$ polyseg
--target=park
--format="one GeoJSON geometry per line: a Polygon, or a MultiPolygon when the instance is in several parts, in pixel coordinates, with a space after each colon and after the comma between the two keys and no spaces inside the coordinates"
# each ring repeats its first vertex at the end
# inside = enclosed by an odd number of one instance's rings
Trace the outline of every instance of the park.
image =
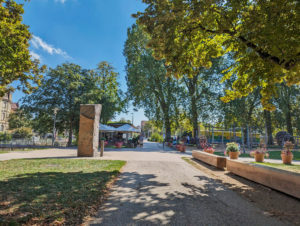
{"type": "Polygon", "coordinates": [[[300,112],[299,3],[294,0],[255,1],[211,0],[193,1],[162,0],[114,1],[51,0],[45,1],[0,0],[0,225],[300,225],[300,112]]]}

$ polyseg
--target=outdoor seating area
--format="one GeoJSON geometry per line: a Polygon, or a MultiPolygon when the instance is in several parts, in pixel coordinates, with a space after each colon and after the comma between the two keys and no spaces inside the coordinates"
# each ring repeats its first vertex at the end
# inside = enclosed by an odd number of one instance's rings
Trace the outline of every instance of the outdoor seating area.
{"type": "Polygon", "coordinates": [[[122,124],[124,125],[116,124],[107,125],[103,124],[100,124],[99,128],[100,136],[100,140],[104,140],[105,147],[108,148],[123,148],[121,147],[134,148],[138,146],[141,130],[137,128],[130,124],[122,124]]]}

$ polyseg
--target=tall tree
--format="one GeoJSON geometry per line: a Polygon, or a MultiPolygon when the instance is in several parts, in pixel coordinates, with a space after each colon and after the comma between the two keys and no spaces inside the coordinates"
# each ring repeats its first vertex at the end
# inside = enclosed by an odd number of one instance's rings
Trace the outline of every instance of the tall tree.
{"type": "Polygon", "coordinates": [[[261,86],[262,102],[265,107],[271,108],[268,101],[275,93],[276,84],[285,81],[289,84],[295,84],[300,82],[299,69],[300,56],[299,47],[299,3],[295,0],[274,0],[270,1],[248,0],[243,1],[229,0],[163,0],[159,1],[153,0],[143,0],[148,6],[144,12],[139,12],[134,16],[138,18],[138,23],[144,25],[145,30],[150,34],[151,38],[148,46],[154,49],[155,56],[159,59],[165,59],[170,72],[178,76],[184,75],[194,67],[210,67],[212,58],[218,57],[228,52],[234,52],[235,63],[228,70],[224,80],[236,75],[235,81],[222,100],[227,102],[236,98],[240,98],[254,91],[257,86],[261,86]],[[185,64],[188,59],[189,64],[185,64]]]}
{"type": "Polygon", "coordinates": [[[132,99],[135,106],[144,108],[146,114],[149,118],[156,119],[163,122],[166,130],[166,138],[169,139],[171,135],[171,125],[178,112],[179,99],[178,92],[179,90],[178,81],[170,77],[166,77],[166,68],[163,61],[155,60],[152,56],[152,51],[146,48],[146,44],[148,41],[148,36],[136,25],[134,25],[128,29],[128,37],[124,49],[124,54],[126,58],[126,70],[127,74],[126,76],[128,88],[128,96],[132,99]]]}
{"type": "MultiPolygon", "coordinates": [[[[300,87],[295,85],[290,87],[284,84],[279,85],[277,88],[278,95],[275,99],[277,106],[283,114],[287,131],[289,133],[293,136],[294,133],[293,128],[293,121],[294,109],[297,109],[298,101],[300,101],[296,98],[300,95],[300,87]]],[[[299,112],[298,111],[295,115],[299,114],[299,112]]]]}
{"type": "Polygon", "coordinates": [[[266,131],[267,139],[267,143],[268,145],[272,145],[274,144],[273,137],[272,133],[273,133],[272,125],[271,112],[266,110],[264,110],[264,116],[266,131]]]}
{"type": "Polygon", "coordinates": [[[114,72],[112,67],[106,62],[101,62],[96,70],[92,71],[83,69],[78,65],[69,63],[63,64],[58,66],[54,69],[50,69],[42,81],[42,85],[35,91],[23,99],[23,108],[28,112],[32,113],[35,118],[35,130],[44,129],[44,133],[50,132],[53,125],[52,117],[54,108],[58,108],[57,117],[57,127],[61,132],[67,130],[69,136],[68,143],[69,147],[72,143],[73,132],[77,133],[79,128],[79,112],[80,104],[93,104],[98,103],[103,104],[101,118],[106,121],[112,118],[116,112],[121,110],[121,98],[118,91],[118,85],[116,80],[117,74],[114,72]]]}
{"type": "Polygon", "coordinates": [[[211,68],[207,69],[206,68],[196,69],[198,71],[192,76],[184,75],[180,81],[182,81],[181,84],[183,84],[184,91],[183,93],[182,104],[189,117],[190,121],[193,126],[193,132],[195,139],[199,134],[198,127],[200,117],[204,121],[208,122],[212,115],[207,112],[215,113],[214,108],[216,108],[219,100],[217,99],[220,85],[219,82],[221,73],[223,69],[223,58],[217,58],[213,60],[213,64],[211,68]]]}
{"type": "Polygon", "coordinates": [[[39,64],[38,60],[32,60],[29,50],[29,41],[31,37],[28,26],[22,23],[22,15],[24,12],[23,5],[17,3],[13,0],[0,0],[0,97],[9,91],[14,91],[10,84],[15,81],[19,81],[20,83],[19,89],[26,93],[30,92],[35,88],[32,83],[40,84],[40,81],[42,77],[41,73],[45,70],[45,66],[39,68],[39,64]]]}

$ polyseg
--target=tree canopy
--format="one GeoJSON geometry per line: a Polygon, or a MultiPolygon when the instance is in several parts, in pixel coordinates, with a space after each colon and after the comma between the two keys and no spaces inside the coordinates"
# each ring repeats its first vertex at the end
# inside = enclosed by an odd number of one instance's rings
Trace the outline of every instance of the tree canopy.
{"type": "Polygon", "coordinates": [[[143,0],[148,6],[144,12],[139,12],[133,16],[138,17],[138,22],[150,35],[148,46],[154,50],[154,56],[158,59],[165,59],[169,74],[180,77],[186,74],[193,76],[193,68],[211,67],[212,59],[231,52],[235,61],[227,70],[223,80],[229,79],[232,75],[235,79],[231,89],[226,91],[226,95],[222,100],[226,102],[250,94],[257,86],[261,87],[262,102],[265,107],[270,107],[269,100],[276,92],[276,85],[283,82],[290,84],[300,84],[299,66],[300,56],[299,2],[295,0],[274,0],[270,1],[250,0],[237,1],[233,0],[184,0],[143,0]]]}
{"type": "Polygon", "coordinates": [[[20,81],[18,88],[27,93],[34,89],[33,82],[39,85],[42,77],[41,73],[45,70],[45,66],[39,68],[39,61],[31,59],[31,56],[29,50],[29,41],[31,37],[28,26],[22,23],[23,5],[19,4],[12,0],[0,0],[0,97],[9,91],[14,89],[9,85],[15,81],[20,81]]]}
{"type": "Polygon", "coordinates": [[[35,119],[34,128],[37,132],[44,133],[50,132],[53,125],[53,110],[58,107],[57,116],[57,127],[60,132],[68,131],[69,137],[68,145],[72,145],[72,136],[74,131],[77,132],[79,128],[79,112],[80,104],[102,104],[101,121],[105,123],[109,120],[114,117],[115,113],[121,111],[123,107],[123,101],[122,94],[118,88],[117,78],[118,74],[113,71],[113,67],[108,62],[100,62],[95,70],[89,70],[83,69],[78,65],[70,63],[66,63],[49,70],[47,74],[42,81],[42,85],[35,91],[23,99],[23,109],[26,111],[31,113],[35,119]]]}
{"type": "Polygon", "coordinates": [[[176,79],[170,77],[166,77],[166,69],[163,60],[155,60],[152,55],[152,51],[146,48],[146,44],[148,41],[148,35],[140,29],[138,25],[134,25],[128,29],[128,37],[125,44],[124,53],[126,60],[126,69],[127,75],[126,75],[128,90],[128,96],[133,102],[134,106],[145,108],[145,113],[148,118],[153,119],[164,124],[166,131],[166,138],[169,139],[171,135],[171,124],[175,121],[174,118],[178,115],[179,97],[178,93],[179,89],[178,82],[176,79]]]}

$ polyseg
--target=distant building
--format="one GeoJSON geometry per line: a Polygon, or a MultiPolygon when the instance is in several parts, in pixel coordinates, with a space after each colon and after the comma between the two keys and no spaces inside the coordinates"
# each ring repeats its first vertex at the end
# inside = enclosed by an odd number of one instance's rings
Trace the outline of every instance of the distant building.
{"type": "Polygon", "coordinates": [[[12,100],[12,93],[10,92],[6,94],[4,95],[6,96],[0,97],[0,132],[3,132],[8,130],[9,128],[8,121],[10,113],[15,112],[18,108],[19,107],[17,103],[13,103],[12,100]]]}

